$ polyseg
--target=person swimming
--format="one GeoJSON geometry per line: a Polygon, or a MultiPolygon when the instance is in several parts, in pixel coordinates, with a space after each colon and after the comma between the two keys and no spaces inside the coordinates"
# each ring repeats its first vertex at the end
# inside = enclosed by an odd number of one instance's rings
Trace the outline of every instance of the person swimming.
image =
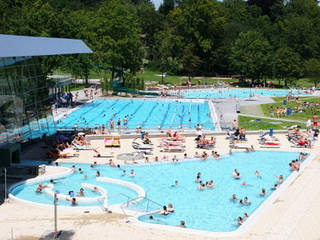
{"type": "Polygon", "coordinates": [[[255,176],[261,178],[262,177],[259,171],[257,170],[256,169],[255,176]]]}
{"type": "Polygon", "coordinates": [[[208,188],[212,188],[216,185],[213,183],[213,180],[209,180],[211,181],[206,182],[206,187],[208,188]]]}
{"type": "Polygon", "coordinates": [[[178,187],[178,183],[179,185],[178,180],[175,180],[174,184],[170,186],[173,187],[178,187]]]}
{"type": "Polygon", "coordinates": [[[234,202],[237,200],[236,194],[233,194],[231,198],[229,199],[234,202]]]}
{"type": "Polygon", "coordinates": [[[162,210],[160,212],[161,215],[168,215],[169,213],[167,209],[167,206],[163,206],[162,210]]]}
{"type": "Polygon", "coordinates": [[[246,205],[250,205],[251,203],[248,199],[248,197],[245,197],[244,200],[244,204],[246,205]]]}
{"type": "Polygon", "coordinates": [[[283,183],[283,179],[284,181],[283,176],[284,175],[280,175],[276,178],[278,178],[277,181],[279,184],[283,183]]]}
{"type": "Polygon", "coordinates": [[[265,188],[262,188],[262,189],[259,195],[263,197],[265,196],[266,192],[265,188]]]}
{"type": "Polygon", "coordinates": [[[52,179],[50,179],[50,183],[53,184],[57,184],[59,182],[56,182],[52,179]]]}
{"type": "Polygon", "coordinates": [[[37,189],[36,188],[36,193],[41,193],[43,189],[49,187],[47,186],[43,186],[42,183],[39,183],[37,189]]]}
{"type": "Polygon", "coordinates": [[[73,197],[71,201],[72,206],[78,205],[77,204],[77,202],[75,197],[73,197]]]}
{"type": "Polygon", "coordinates": [[[156,221],[160,221],[160,219],[155,219],[151,214],[149,217],[149,220],[156,221]]]}
{"type": "Polygon", "coordinates": [[[236,168],[232,174],[233,178],[238,179],[240,179],[241,175],[240,177],[240,174],[236,168]]]}
{"type": "Polygon", "coordinates": [[[168,206],[167,210],[169,213],[173,213],[174,211],[173,204],[169,203],[168,206]]]}
{"type": "Polygon", "coordinates": [[[206,185],[203,183],[201,182],[203,181],[200,181],[198,186],[198,190],[202,190],[206,189],[206,185]]]}
{"type": "Polygon", "coordinates": [[[196,182],[201,182],[201,178],[200,175],[197,175],[195,181],[196,182]]]}
{"type": "Polygon", "coordinates": [[[135,177],[136,174],[135,173],[133,169],[130,171],[129,177],[130,176],[131,177],[135,177]]]}
{"type": "Polygon", "coordinates": [[[178,227],[186,228],[185,222],[186,221],[182,220],[181,219],[180,223],[181,224],[176,226],[178,227]]]}
{"type": "Polygon", "coordinates": [[[84,195],[84,189],[82,188],[80,188],[80,190],[78,194],[76,195],[79,197],[83,197],[84,195]]]}
{"type": "Polygon", "coordinates": [[[95,176],[98,177],[100,177],[100,171],[97,171],[95,176]]]}

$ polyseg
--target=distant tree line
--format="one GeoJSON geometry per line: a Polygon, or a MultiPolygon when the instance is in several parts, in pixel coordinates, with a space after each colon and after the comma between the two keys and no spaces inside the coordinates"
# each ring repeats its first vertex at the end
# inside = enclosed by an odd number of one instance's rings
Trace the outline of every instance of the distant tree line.
{"type": "MultiPolygon", "coordinates": [[[[297,79],[305,76],[310,78],[316,85],[320,80],[320,11],[318,1],[312,0],[225,0],[221,2],[214,0],[164,0],[158,11],[149,0],[4,0],[0,0],[0,33],[37,36],[76,38],[82,39],[95,53],[90,55],[76,55],[65,57],[57,57],[43,58],[43,64],[47,73],[58,67],[70,71],[75,75],[87,79],[91,70],[95,69],[105,76],[108,71],[113,79],[118,70],[124,72],[125,85],[134,88],[141,87],[141,79],[135,79],[136,72],[146,64],[152,69],[173,74],[187,75],[191,77],[196,75],[209,76],[236,74],[244,75],[257,84],[262,83],[268,79],[277,79],[286,85],[293,85],[297,79]]],[[[106,86],[110,85],[107,81],[106,86]]]]}

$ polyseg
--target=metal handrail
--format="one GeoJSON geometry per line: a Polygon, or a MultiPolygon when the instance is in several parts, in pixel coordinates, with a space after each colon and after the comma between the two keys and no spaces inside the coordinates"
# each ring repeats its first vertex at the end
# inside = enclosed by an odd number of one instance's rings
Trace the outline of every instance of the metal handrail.
{"type": "Polygon", "coordinates": [[[147,204],[146,211],[143,212],[149,212],[149,204],[150,202],[154,204],[159,206],[161,209],[163,205],[148,198],[144,196],[139,196],[141,197],[133,198],[124,203],[120,206],[123,212],[125,213],[124,208],[129,206],[130,203],[134,203],[141,200],[147,200],[147,204]]]}

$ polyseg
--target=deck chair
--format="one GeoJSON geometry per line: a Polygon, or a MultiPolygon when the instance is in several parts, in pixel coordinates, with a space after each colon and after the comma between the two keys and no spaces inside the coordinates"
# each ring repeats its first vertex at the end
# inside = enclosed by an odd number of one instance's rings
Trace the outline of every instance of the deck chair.
{"type": "Polygon", "coordinates": [[[132,147],[137,151],[135,152],[143,152],[145,154],[151,154],[153,150],[153,146],[148,144],[145,144],[137,142],[137,138],[135,138],[132,143],[132,147]]]}

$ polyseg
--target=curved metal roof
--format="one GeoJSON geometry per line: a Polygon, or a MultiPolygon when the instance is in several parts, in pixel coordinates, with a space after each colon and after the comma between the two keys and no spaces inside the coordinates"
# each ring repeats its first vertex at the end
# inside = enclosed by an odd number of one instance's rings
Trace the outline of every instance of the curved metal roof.
{"type": "Polygon", "coordinates": [[[66,54],[92,53],[92,50],[81,40],[76,39],[56,38],[40,37],[22,36],[12,35],[0,34],[0,57],[11,57],[34,56],[61,55],[66,54]]]}

